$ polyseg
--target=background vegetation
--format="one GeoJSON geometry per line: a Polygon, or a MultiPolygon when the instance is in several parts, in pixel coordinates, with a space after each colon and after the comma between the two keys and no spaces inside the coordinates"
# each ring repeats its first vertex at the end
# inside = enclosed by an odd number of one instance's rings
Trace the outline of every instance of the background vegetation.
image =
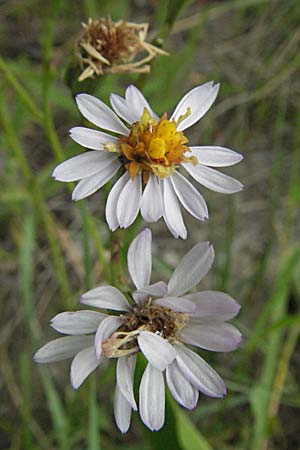
{"type": "MultiPolygon", "coordinates": [[[[0,448],[15,450],[179,449],[184,450],[271,449],[300,449],[299,409],[300,405],[299,312],[300,277],[299,229],[300,177],[300,53],[300,9],[298,0],[274,1],[250,0],[204,1],[109,0],[62,1],[13,0],[0,3],[0,90],[1,202],[0,211],[2,246],[0,341],[0,448]],[[196,410],[188,413],[169,402],[165,429],[157,433],[148,432],[134,413],[129,434],[122,436],[114,424],[112,402],[115,381],[114,362],[99,370],[76,392],[69,385],[69,366],[67,362],[40,368],[31,361],[34,351],[55,335],[47,323],[52,316],[66,309],[78,309],[79,295],[89,287],[114,278],[110,265],[111,240],[122,240],[121,265],[135,230],[109,235],[104,219],[105,191],[77,204],[70,201],[70,186],[54,181],[50,175],[57,163],[83,150],[68,138],[68,128],[84,123],[74,103],[74,91],[92,92],[107,101],[110,91],[121,93],[132,81],[142,88],[157,113],[170,112],[182,95],[193,86],[212,79],[221,82],[221,90],[215,105],[203,120],[192,129],[189,137],[193,144],[223,145],[244,153],[244,162],[228,171],[245,183],[245,191],[232,197],[203,190],[209,205],[211,220],[204,225],[188,216],[189,238],[186,242],[173,240],[162,222],[151,227],[155,235],[155,277],[166,279],[184,252],[199,240],[211,239],[216,249],[216,261],[210,275],[205,278],[202,287],[227,291],[241,303],[242,309],[236,323],[245,336],[244,344],[233,354],[213,355],[203,351],[204,356],[226,380],[229,393],[222,401],[202,397],[196,410]],[[162,37],[170,56],[156,59],[149,76],[115,75],[69,89],[65,73],[73,62],[73,48],[83,21],[108,14],[113,18],[151,22],[151,38],[162,37]]],[[[68,70],[68,80],[75,78],[68,70]]]]}

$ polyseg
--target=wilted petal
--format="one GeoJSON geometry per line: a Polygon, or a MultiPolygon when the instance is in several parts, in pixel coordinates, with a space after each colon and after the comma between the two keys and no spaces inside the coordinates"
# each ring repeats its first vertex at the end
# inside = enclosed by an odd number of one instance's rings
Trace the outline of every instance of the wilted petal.
{"type": "Polygon", "coordinates": [[[156,300],[155,303],[178,312],[187,313],[187,314],[191,314],[195,313],[196,309],[196,305],[191,301],[185,298],[181,297],[172,297],[168,296],[161,299],[156,300]]]}
{"type": "Polygon", "coordinates": [[[163,201],[160,184],[157,178],[154,174],[151,174],[143,193],[141,203],[141,212],[143,219],[151,223],[155,222],[161,218],[163,214],[163,201]]]}
{"type": "Polygon", "coordinates": [[[220,84],[213,85],[213,81],[210,81],[193,89],[186,94],[178,104],[175,110],[170,119],[174,118],[176,121],[182,116],[186,114],[189,107],[191,114],[180,123],[177,128],[178,131],[182,131],[191,126],[202,118],[210,108],[214,102],[217,96],[219,89],[220,84]]]}
{"type": "Polygon", "coordinates": [[[180,404],[184,407],[190,410],[196,407],[198,401],[199,393],[197,389],[186,379],[179,368],[176,359],[172,364],[167,367],[166,372],[166,378],[169,389],[174,399],[180,404]]]}
{"type": "Polygon", "coordinates": [[[83,382],[88,376],[92,372],[99,366],[101,360],[96,358],[95,351],[93,345],[80,351],[75,357],[72,362],[70,375],[71,379],[71,383],[74,389],[78,389],[83,382]]]}
{"type": "Polygon", "coordinates": [[[91,95],[87,94],[78,94],[76,97],[76,101],[79,109],[82,115],[88,120],[92,123],[101,128],[118,133],[126,136],[129,134],[129,130],[110,108],[103,102],[97,98],[91,95]]]}
{"type": "Polygon", "coordinates": [[[83,311],[69,312],[64,312],[57,315],[51,320],[51,325],[57,332],[73,335],[78,335],[91,333],[95,332],[100,322],[107,317],[107,315],[93,311],[87,310],[86,311],[82,310],[83,311]]]}
{"type": "Polygon", "coordinates": [[[230,194],[238,192],[243,189],[243,185],[237,180],[216,170],[209,167],[204,166],[200,164],[196,166],[189,163],[185,163],[181,165],[185,166],[184,167],[196,181],[200,183],[204,186],[214,191],[226,194],[230,194]]]}
{"type": "Polygon", "coordinates": [[[119,226],[119,222],[117,216],[117,204],[122,190],[128,181],[129,179],[129,174],[127,170],[117,181],[112,188],[109,193],[106,204],[105,212],[106,216],[106,220],[111,231],[115,231],[119,226]]]}
{"type": "Polygon", "coordinates": [[[114,399],[114,415],[116,423],[119,429],[122,433],[126,433],[128,430],[130,426],[131,416],[131,406],[130,404],[122,394],[117,384],[116,385],[114,399]]]}
{"type": "Polygon", "coordinates": [[[183,345],[175,345],[178,354],[176,359],[179,367],[186,379],[197,389],[206,395],[212,397],[223,397],[226,393],[226,387],[222,379],[200,356],[183,345]]]}
{"type": "Polygon", "coordinates": [[[138,337],[138,342],[140,349],[151,365],[161,371],[165,370],[168,365],[174,360],[176,356],[176,352],[173,346],[165,339],[158,335],[148,331],[141,331],[138,337]]]}
{"type": "Polygon", "coordinates": [[[121,192],[117,204],[117,217],[121,228],[127,228],[133,223],[137,216],[140,208],[141,199],[142,193],[142,189],[141,176],[137,175],[133,180],[129,179],[124,187],[121,192]]]}
{"type": "Polygon", "coordinates": [[[195,323],[190,323],[182,330],[180,338],[182,342],[200,347],[212,351],[228,352],[236,349],[241,342],[242,336],[238,329],[231,324],[219,322],[220,321],[204,323],[199,324],[195,323]]]}
{"type": "Polygon", "coordinates": [[[197,285],[209,270],[214,259],[214,251],[212,246],[207,241],[196,245],[184,256],[172,275],[168,285],[168,295],[173,296],[179,296],[190,290],[197,285]]]}
{"type": "Polygon", "coordinates": [[[136,362],[136,354],[131,356],[119,357],[117,363],[117,368],[116,372],[117,380],[117,384],[121,392],[125,398],[130,404],[133,410],[137,410],[137,406],[134,398],[133,385],[134,374],[136,362]]]}
{"type": "Polygon", "coordinates": [[[120,317],[118,316],[109,316],[101,322],[97,330],[94,341],[94,348],[96,357],[99,359],[102,353],[102,342],[111,337],[112,335],[123,323],[120,317]]]}
{"type": "Polygon", "coordinates": [[[148,299],[150,297],[162,297],[166,295],[168,290],[168,287],[165,282],[161,281],[158,282],[153,284],[145,287],[134,292],[133,293],[132,295],[135,301],[139,304],[144,303],[144,301],[148,299]]]}
{"type": "Polygon", "coordinates": [[[193,302],[196,306],[196,310],[192,318],[193,321],[193,317],[208,320],[206,319],[219,320],[226,321],[231,319],[237,315],[240,309],[240,305],[232,298],[227,294],[222,292],[214,291],[202,291],[191,294],[184,296],[193,302]]]}
{"type": "Polygon", "coordinates": [[[127,256],[128,268],[131,278],[133,282],[138,289],[149,285],[151,275],[152,265],[151,247],[152,239],[152,235],[150,229],[146,228],[141,232],[138,235],[132,242],[129,247],[127,256]]]}
{"type": "Polygon", "coordinates": [[[233,165],[239,163],[243,159],[242,155],[234,151],[224,147],[212,146],[199,146],[195,147],[190,147],[191,154],[197,157],[199,164],[207,166],[218,167],[224,167],[233,165]]]}
{"type": "Polygon", "coordinates": [[[131,311],[131,307],[126,298],[117,288],[110,286],[101,286],[91,290],[87,292],[81,296],[81,303],[91,306],[106,309],[121,311],[131,311]]]}
{"type": "Polygon", "coordinates": [[[78,352],[84,348],[90,346],[93,341],[93,336],[69,336],[56,339],[49,342],[36,352],[33,358],[35,362],[40,363],[50,363],[67,359],[72,357],[78,352]]]}
{"type": "Polygon", "coordinates": [[[142,377],[139,390],[139,405],[140,415],[143,422],[151,431],[157,431],[163,426],[165,414],[165,390],[163,376],[162,372],[149,364],[148,364],[142,377]]]}
{"type": "Polygon", "coordinates": [[[95,175],[103,170],[113,162],[117,160],[117,156],[106,152],[98,151],[90,151],[85,153],[78,155],[65,161],[56,167],[53,172],[52,175],[56,180],[66,182],[76,181],[82,179],[95,175]]]}
{"type": "Polygon", "coordinates": [[[72,194],[72,199],[76,201],[80,200],[90,195],[91,195],[99,189],[105,184],[116,174],[120,167],[120,162],[116,159],[111,158],[111,162],[105,167],[101,169],[101,171],[93,175],[83,179],[78,183],[74,190],[72,194]]]}
{"type": "Polygon", "coordinates": [[[183,176],[178,172],[174,172],[170,177],[175,191],[177,196],[181,203],[188,212],[199,220],[204,221],[208,216],[208,211],[206,203],[203,197],[191,183],[183,176]]]}
{"type": "Polygon", "coordinates": [[[118,139],[116,137],[100,131],[83,127],[72,127],[69,132],[72,139],[76,142],[84,147],[95,150],[100,150],[103,148],[103,144],[108,143],[118,143],[118,139]]]}
{"type": "Polygon", "coordinates": [[[168,227],[175,238],[182,237],[180,238],[186,239],[187,235],[187,231],[184,224],[180,206],[173,187],[171,181],[167,178],[163,180],[163,191],[164,213],[164,219],[168,227]]]}

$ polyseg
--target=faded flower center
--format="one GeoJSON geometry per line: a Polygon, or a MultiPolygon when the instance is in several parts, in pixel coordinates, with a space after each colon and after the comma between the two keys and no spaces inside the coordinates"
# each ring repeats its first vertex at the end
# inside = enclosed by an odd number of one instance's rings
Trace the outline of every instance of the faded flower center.
{"type": "MultiPolygon", "coordinates": [[[[190,151],[189,147],[185,145],[188,141],[183,132],[177,130],[177,126],[182,120],[190,115],[190,110],[183,116],[180,117],[177,122],[173,119],[168,121],[166,113],[158,120],[150,115],[148,110],[145,107],[140,121],[132,124],[128,137],[120,137],[118,148],[121,154],[120,161],[129,173],[132,180],[138,174],[142,174],[144,183],[148,181],[150,174],[153,173],[160,178],[168,177],[176,168],[182,162],[189,162],[195,165],[198,164],[197,158],[193,156],[186,156],[185,153],[190,151]]],[[[107,149],[111,151],[111,144],[108,144],[107,149]]]]}
{"type": "Polygon", "coordinates": [[[139,352],[137,337],[141,331],[148,331],[156,334],[167,340],[171,343],[175,342],[179,337],[180,331],[188,324],[188,314],[180,313],[159,305],[153,304],[151,298],[144,306],[135,306],[131,313],[125,314],[120,316],[124,324],[109,338],[102,343],[102,352],[106,357],[110,358],[123,356],[139,352]]]}

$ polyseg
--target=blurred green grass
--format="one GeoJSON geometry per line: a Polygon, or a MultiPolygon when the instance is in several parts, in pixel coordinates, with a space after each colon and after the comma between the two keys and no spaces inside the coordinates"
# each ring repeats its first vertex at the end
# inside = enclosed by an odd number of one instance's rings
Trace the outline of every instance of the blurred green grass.
{"type": "MultiPolygon", "coordinates": [[[[300,399],[299,330],[300,261],[299,248],[300,159],[300,54],[300,11],[298,1],[230,0],[226,1],[105,1],[87,0],[74,6],[74,2],[46,1],[42,5],[38,0],[17,1],[1,3],[0,44],[0,145],[3,150],[1,158],[1,279],[0,384],[0,440],[2,449],[21,450],[143,449],[178,448],[183,450],[206,449],[294,450],[300,447],[299,417],[300,399]],[[189,136],[192,143],[224,145],[244,153],[245,161],[230,171],[245,183],[245,192],[231,198],[206,191],[211,218],[206,225],[186,216],[190,232],[188,242],[173,241],[162,223],[153,226],[156,256],[154,263],[157,278],[166,278],[188,245],[209,238],[216,248],[216,261],[211,275],[204,280],[204,287],[229,291],[243,306],[237,323],[246,337],[243,346],[233,354],[204,355],[226,380],[229,393],[223,401],[201,398],[197,410],[190,412],[170,408],[165,429],[155,434],[146,431],[135,413],[130,432],[123,437],[116,429],[112,415],[114,380],[114,362],[101,369],[76,393],[69,385],[67,363],[40,368],[32,363],[32,353],[53,335],[47,324],[53,315],[65,309],[77,309],[79,295],[86,289],[114,276],[109,265],[111,238],[103,219],[104,193],[97,193],[89,200],[76,204],[70,201],[70,187],[54,181],[49,174],[58,162],[82,150],[68,138],[68,129],[82,122],[64,77],[82,21],[109,14],[113,18],[151,22],[152,37],[163,36],[170,56],[153,61],[151,74],[145,77],[127,75],[106,77],[81,88],[107,100],[111,91],[121,93],[132,81],[142,88],[157,113],[170,112],[182,95],[193,86],[212,79],[221,82],[221,92],[213,108],[189,136]]],[[[135,232],[134,228],[112,236],[113,240],[124,239],[121,262],[125,260],[126,248],[135,232]]]]}

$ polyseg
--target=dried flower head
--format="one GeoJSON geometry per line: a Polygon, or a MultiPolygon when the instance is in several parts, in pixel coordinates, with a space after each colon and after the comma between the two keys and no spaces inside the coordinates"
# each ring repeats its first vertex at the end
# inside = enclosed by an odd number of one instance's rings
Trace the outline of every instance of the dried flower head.
{"type": "Polygon", "coordinates": [[[132,410],[137,411],[138,407],[134,394],[134,376],[137,354],[143,354],[147,361],[147,366],[143,374],[139,388],[139,411],[142,420],[150,430],[158,430],[164,425],[165,409],[165,381],[172,396],[181,405],[190,410],[195,408],[198,402],[199,392],[211,397],[220,398],[226,394],[226,387],[224,381],[205,361],[199,354],[188,348],[189,345],[216,352],[227,352],[235,350],[241,342],[242,336],[238,329],[226,322],[238,314],[240,307],[235,300],[225,293],[216,291],[205,291],[188,294],[206,274],[212,265],[214,257],[213,247],[207,242],[197,244],[186,254],[175,270],[167,285],[163,280],[150,285],[152,262],[151,247],[152,237],[150,229],[145,229],[134,239],[129,248],[127,256],[129,272],[136,289],[127,296],[113,286],[101,286],[84,293],[81,299],[83,304],[104,310],[103,312],[88,310],[61,313],[52,318],[51,325],[56,331],[68,335],[50,342],[37,351],[34,358],[37,363],[48,363],[73,358],[71,365],[71,383],[76,390],[90,374],[107,359],[116,359],[116,385],[114,401],[114,413],[117,426],[124,434],[129,429],[132,410]]]}
{"type": "Polygon", "coordinates": [[[95,75],[102,75],[106,73],[124,73],[128,72],[137,73],[148,73],[150,70],[150,66],[146,64],[157,55],[168,55],[168,53],[145,41],[148,30],[148,23],[138,24],[130,22],[122,21],[113,22],[110,17],[95,20],[89,19],[88,23],[83,25],[83,31],[77,43],[77,52],[82,68],[84,69],[79,78],[79,82],[95,75]],[[143,53],[147,55],[138,60],[135,60],[137,55],[143,53]]]}

